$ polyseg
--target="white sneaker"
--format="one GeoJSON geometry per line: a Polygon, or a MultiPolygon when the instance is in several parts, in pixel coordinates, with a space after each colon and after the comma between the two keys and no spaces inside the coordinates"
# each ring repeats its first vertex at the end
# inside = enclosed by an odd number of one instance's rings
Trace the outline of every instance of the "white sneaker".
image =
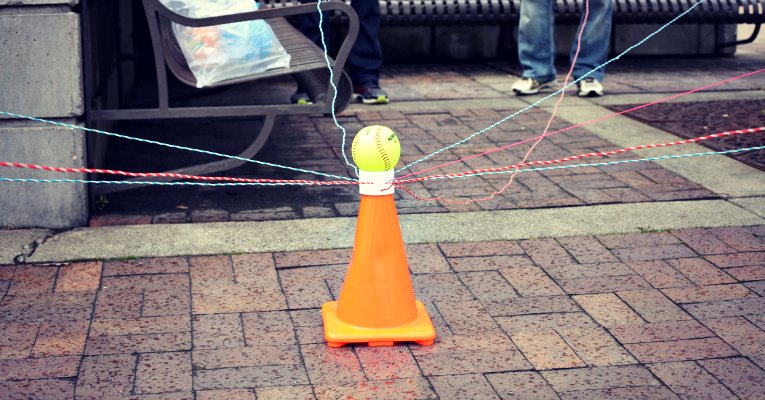
{"type": "Polygon", "coordinates": [[[523,77],[514,83],[512,87],[512,91],[517,95],[527,95],[536,94],[540,92],[540,90],[553,87],[555,80],[544,82],[540,82],[532,78],[527,77],[523,77]]]}
{"type": "Polygon", "coordinates": [[[602,85],[597,79],[591,78],[586,78],[577,83],[578,87],[578,96],[583,97],[596,97],[604,95],[604,90],[602,85]]]}

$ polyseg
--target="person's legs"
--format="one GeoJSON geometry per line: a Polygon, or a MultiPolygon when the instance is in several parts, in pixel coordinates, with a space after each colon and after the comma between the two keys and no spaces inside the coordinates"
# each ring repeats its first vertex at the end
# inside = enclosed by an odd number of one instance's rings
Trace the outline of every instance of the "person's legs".
{"type": "Polygon", "coordinates": [[[531,78],[540,82],[547,82],[555,80],[556,74],[554,63],[555,53],[554,44],[554,23],[553,0],[521,0],[518,40],[518,51],[520,63],[523,69],[523,77],[531,78]]]}
{"type": "MultiPolygon", "coordinates": [[[[607,59],[609,42],[611,34],[611,22],[612,16],[613,0],[589,0],[589,16],[582,37],[581,47],[577,61],[573,71],[574,78],[578,79],[604,63],[607,59]]],[[[604,77],[604,69],[602,68],[588,75],[587,78],[593,78],[599,81],[603,81],[604,77]]],[[[577,45],[577,40],[575,36],[571,50],[570,57],[572,61],[576,51],[577,45]]],[[[584,11],[581,18],[584,19],[584,11]]]]}
{"type": "Polygon", "coordinates": [[[354,85],[372,84],[377,85],[378,83],[383,56],[378,36],[380,21],[380,8],[378,0],[352,0],[351,5],[358,15],[360,23],[360,29],[358,37],[351,50],[348,61],[348,71],[354,85]]]}
{"type": "MultiPolygon", "coordinates": [[[[389,102],[387,93],[379,88],[379,78],[383,55],[378,36],[380,21],[380,10],[378,0],[352,0],[351,5],[359,17],[360,27],[358,38],[351,49],[346,66],[348,72],[354,86],[354,92],[366,103],[385,103],[389,102]]],[[[298,15],[297,26],[300,31],[320,47],[322,47],[318,13],[298,15]]],[[[324,13],[325,41],[329,47],[329,38],[327,26],[328,14],[324,13]]],[[[298,88],[298,92],[293,97],[293,102],[298,102],[304,96],[304,91],[298,88]]],[[[315,2],[315,0],[301,0],[302,3],[315,2]]]]}
{"type": "Polygon", "coordinates": [[[354,87],[354,93],[361,102],[368,104],[382,104],[390,102],[387,93],[379,87],[379,78],[383,55],[378,36],[380,21],[380,6],[378,0],[352,0],[351,5],[359,16],[360,28],[358,37],[352,48],[348,58],[348,71],[354,87]]]}
{"type": "MultiPolygon", "coordinates": [[[[322,47],[320,31],[319,30],[319,13],[317,12],[306,14],[300,14],[296,16],[298,30],[313,42],[320,47],[322,47]]],[[[329,38],[326,34],[327,30],[328,13],[324,12],[324,23],[325,39],[328,43],[329,38]]],[[[315,3],[315,0],[300,0],[301,3],[315,3]]]]}

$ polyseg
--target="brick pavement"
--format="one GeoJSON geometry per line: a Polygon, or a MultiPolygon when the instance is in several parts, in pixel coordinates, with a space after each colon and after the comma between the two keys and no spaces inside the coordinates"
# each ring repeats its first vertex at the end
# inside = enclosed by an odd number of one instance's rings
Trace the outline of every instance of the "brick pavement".
{"type": "MultiPolygon", "coordinates": [[[[358,202],[355,187],[303,187],[299,188],[237,188],[209,190],[204,188],[150,188],[108,195],[110,205],[91,219],[91,226],[170,223],[273,220],[357,215],[358,202]]],[[[397,193],[399,213],[458,212],[484,210],[529,208],[718,198],[715,194],[653,163],[639,163],[600,168],[593,167],[518,174],[513,186],[495,200],[467,206],[417,200],[406,194],[397,193]]],[[[341,119],[343,125],[351,134],[367,124],[383,124],[395,130],[402,139],[402,165],[416,160],[492,123],[516,110],[465,109],[436,112],[367,112],[348,115],[341,119]]],[[[272,140],[264,151],[264,161],[311,169],[344,176],[353,175],[336,150],[340,148],[341,136],[330,120],[322,117],[299,116],[282,119],[281,127],[285,132],[278,141],[272,140]]],[[[519,141],[542,132],[549,113],[533,109],[492,131],[417,165],[413,172],[519,141]]],[[[490,175],[457,180],[440,180],[406,185],[419,196],[455,199],[488,195],[505,185],[510,175],[490,175]]],[[[544,160],[597,151],[611,150],[618,147],[580,128],[545,138],[534,151],[532,160],[544,160]]],[[[480,168],[509,165],[521,161],[531,143],[507,151],[497,152],[434,170],[430,174],[456,172],[480,168]]],[[[240,177],[265,176],[289,179],[315,179],[307,174],[297,174],[248,166],[235,169],[231,175],[240,177]]],[[[141,166],[124,167],[128,169],[152,170],[152,160],[137,159],[141,166]]],[[[552,130],[567,127],[562,121],[552,124],[552,130]]],[[[623,154],[609,159],[629,159],[635,155],[623,154]]]]}
{"type": "MultiPolygon", "coordinates": [[[[402,166],[455,142],[516,112],[518,108],[490,108],[487,102],[515,99],[508,88],[514,79],[507,72],[518,72],[506,63],[444,66],[387,66],[382,81],[395,100],[420,104],[440,100],[486,100],[487,106],[461,106],[457,103],[431,111],[393,111],[385,107],[346,111],[338,119],[351,136],[363,126],[378,124],[389,126],[398,133],[402,144],[402,166]]],[[[90,226],[160,223],[183,223],[229,221],[251,221],[346,216],[355,216],[357,204],[356,190],[350,187],[290,188],[261,189],[249,187],[215,188],[164,187],[142,189],[109,195],[104,208],[94,213],[90,226]]],[[[457,206],[439,202],[421,202],[407,195],[400,196],[398,203],[400,213],[458,212],[480,210],[550,207],[713,198],[717,195],[653,163],[641,163],[603,168],[586,168],[520,174],[512,188],[496,200],[469,206],[457,206]]],[[[340,154],[341,132],[329,118],[316,115],[284,117],[278,120],[273,137],[257,156],[258,160],[352,177],[340,154]]],[[[692,60],[633,60],[630,64],[609,69],[609,93],[677,92],[720,80],[720,70],[730,74],[755,68],[750,61],[737,58],[692,60]]],[[[130,122],[116,128],[121,132],[167,142],[233,154],[248,140],[242,133],[256,129],[250,121],[202,121],[192,120],[167,123],[130,122]]],[[[550,114],[536,108],[507,121],[487,133],[418,165],[418,170],[461,158],[541,134],[550,114]]],[[[123,141],[106,158],[104,167],[138,171],[161,170],[194,162],[210,161],[209,157],[123,141]]],[[[543,160],[594,151],[611,150],[619,147],[580,128],[546,138],[533,153],[532,160],[543,160]]],[[[508,176],[491,175],[460,180],[434,181],[409,185],[410,189],[422,197],[443,196],[449,198],[486,195],[502,187],[508,176]]],[[[433,172],[456,172],[478,168],[509,165],[522,160],[529,144],[458,163],[433,172]]],[[[228,172],[228,176],[296,179],[315,179],[313,175],[295,173],[249,164],[228,172]]],[[[761,89],[765,77],[755,77],[717,88],[721,90],[761,89]]],[[[564,121],[555,120],[552,130],[568,127],[564,121]]],[[[629,154],[624,154],[616,158],[634,158],[629,154]]]]}
{"type": "Polygon", "coordinates": [[[758,226],[500,242],[426,244],[407,247],[417,297],[425,302],[439,335],[432,347],[403,344],[380,348],[353,345],[333,350],[324,344],[319,306],[337,295],[351,250],[181,257],[44,265],[0,265],[0,399],[250,399],[347,398],[538,399],[655,398],[764,399],[765,393],[765,226],[758,226]]]}

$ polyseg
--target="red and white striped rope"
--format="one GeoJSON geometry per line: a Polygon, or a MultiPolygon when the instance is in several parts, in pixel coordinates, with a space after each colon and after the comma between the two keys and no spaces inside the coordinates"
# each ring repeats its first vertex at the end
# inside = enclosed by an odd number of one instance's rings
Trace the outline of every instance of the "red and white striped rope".
{"type": "Polygon", "coordinates": [[[537,165],[545,165],[556,164],[584,158],[614,155],[631,151],[653,148],[666,147],[697,142],[712,139],[744,134],[757,133],[765,131],[765,127],[750,128],[734,130],[707,135],[689,139],[663,143],[633,146],[609,151],[588,153],[550,160],[523,162],[507,166],[500,167],[486,168],[447,174],[431,175],[423,177],[393,181],[395,185],[399,185],[435,179],[444,179],[461,177],[485,173],[506,171],[516,169],[524,166],[537,165]]]}
{"type": "MultiPolygon", "coordinates": [[[[589,157],[599,157],[618,154],[643,149],[672,146],[737,135],[754,133],[765,132],[765,127],[756,127],[716,133],[699,137],[664,143],[633,146],[609,151],[588,153],[550,160],[524,162],[507,166],[472,170],[456,173],[436,175],[395,181],[392,183],[417,198],[418,197],[403,187],[404,184],[436,179],[444,179],[464,177],[484,173],[499,172],[516,169],[524,166],[556,164],[589,157]]],[[[0,161],[0,167],[20,168],[65,173],[97,173],[135,177],[152,177],[184,179],[206,181],[220,181],[254,183],[283,184],[314,185],[334,186],[343,185],[358,185],[363,183],[356,181],[327,181],[295,180],[260,178],[239,178],[215,176],[205,176],[171,173],[162,173],[150,172],[144,173],[105,169],[54,167],[34,164],[0,161]]],[[[436,201],[440,198],[431,198],[436,201]]]]}
{"type": "Polygon", "coordinates": [[[259,178],[241,178],[214,176],[203,176],[172,173],[164,173],[150,172],[144,173],[105,169],[83,168],[54,167],[34,164],[0,161],[0,167],[10,167],[66,173],[95,173],[126,176],[131,177],[166,178],[184,179],[204,181],[219,181],[253,183],[284,184],[309,185],[357,185],[361,183],[352,181],[325,181],[303,180],[294,180],[259,178]]]}

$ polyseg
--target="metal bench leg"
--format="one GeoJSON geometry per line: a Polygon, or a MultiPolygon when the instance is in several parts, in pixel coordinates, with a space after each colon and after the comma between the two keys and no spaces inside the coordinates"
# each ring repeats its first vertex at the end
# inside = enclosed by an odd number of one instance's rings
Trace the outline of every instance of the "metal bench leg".
{"type": "MultiPolygon", "coordinates": [[[[168,173],[195,175],[205,175],[228,170],[238,167],[247,161],[227,158],[222,160],[191,166],[169,171],[168,173]]],[[[271,133],[273,129],[276,117],[274,112],[265,115],[264,121],[262,127],[255,137],[253,141],[238,157],[246,159],[251,159],[264,145],[271,133]]],[[[138,184],[122,185],[111,184],[113,185],[100,185],[92,187],[92,193],[95,195],[100,195],[134,189],[147,186],[138,184]]],[[[145,181],[173,181],[179,179],[167,178],[135,178],[127,180],[136,182],[145,181]]]]}
{"type": "MultiPolygon", "coordinates": [[[[330,74],[328,69],[314,70],[296,74],[293,76],[303,90],[304,89],[315,104],[326,103],[327,107],[326,115],[332,113],[330,108],[333,98],[333,89],[330,85],[330,74]]],[[[349,104],[353,99],[353,88],[350,78],[345,71],[341,71],[340,76],[336,85],[338,92],[335,107],[335,112],[340,113],[346,109],[349,104]]]]}
{"type": "Polygon", "coordinates": [[[742,45],[751,43],[755,41],[760,31],[761,23],[757,23],[754,28],[752,34],[746,39],[721,44],[717,45],[715,49],[715,53],[719,53],[722,49],[726,47],[742,45]]]}

